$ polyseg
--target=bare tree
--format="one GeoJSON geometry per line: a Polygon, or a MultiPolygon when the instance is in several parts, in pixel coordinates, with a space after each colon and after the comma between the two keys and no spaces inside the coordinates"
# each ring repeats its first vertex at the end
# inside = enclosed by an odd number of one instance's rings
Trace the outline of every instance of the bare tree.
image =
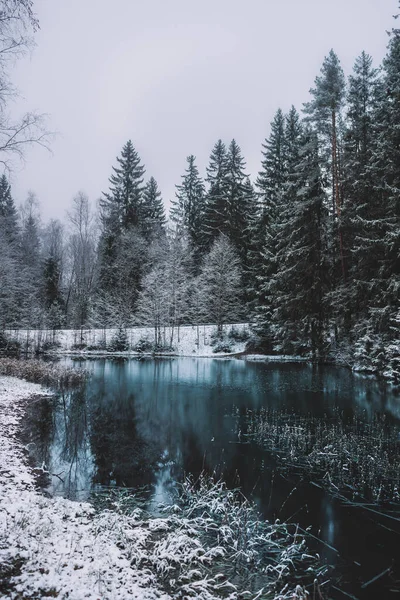
{"type": "Polygon", "coordinates": [[[166,282],[166,269],[165,265],[157,265],[145,276],[142,282],[142,289],[139,295],[137,306],[137,319],[139,324],[147,326],[152,326],[154,329],[154,338],[156,346],[162,344],[162,327],[168,323],[170,303],[170,299],[166,282]]]}
{"type": "Polygon", "coordinates": [[[73,316],[74,325],[81,327],[88,322],[96,270],[97,225],[87,195],[80,191],[73,199],[72,208],[68,215],[71,230],[68,242],[70,262],[69,282],[67,296],[67,309],[73,316]]]}
{"type": "Polygon", "coordinates": [[[51,137],[46,128],[46,119],[45,115],[32,112],[28,112],[16,120],[10,115],[9,106],[10,101],[15,99],[19,94],[11,82],[10,74],[15,62],[29,51],[34,46],[33,35],[39,26],[37,19],[33,12],[33,0],[1,0],[0,15],[0,162],[6,169],[10,170],[13,159],[23,159],[25,149],[28,145],[37,144],[47,148],[51,137]]]}

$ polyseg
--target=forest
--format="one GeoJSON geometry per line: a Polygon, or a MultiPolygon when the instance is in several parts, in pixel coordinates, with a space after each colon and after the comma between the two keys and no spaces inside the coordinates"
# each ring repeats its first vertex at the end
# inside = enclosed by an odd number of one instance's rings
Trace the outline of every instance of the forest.
{"type": "Polygon", "coordinates": [[[194,155],[189,155],[167,217],[158,182],[146,173],[138,150],[129,139],[110,168],[109,188],[95,204],[80,190],[72,200],[64,224],[57,220],[42,223],[37,196],[32,191],[22,205],[17,208],[6,171],[0,179],[0,326],[3,331],[16,328],[43,329],[150,326],[161,332],[161,327],[214,322],[222,338],[224,323],[251,322],[254,335],[249,346],[258,352],[309,356],[316,361],[333,361],[391,374],[395,379],[400,373],[400,304],[400,29],[390,32],[387,53],[380,68],[365,51],[355,60],[352,74],[347,78],[333,49],[325,57],[306,103],[299,112],[294,106],[286,115],[278,108],[261,149],[260,171],[252,178],[247,172],[245,159],[236,139],[216,141],[203,177],[194,155]]]}

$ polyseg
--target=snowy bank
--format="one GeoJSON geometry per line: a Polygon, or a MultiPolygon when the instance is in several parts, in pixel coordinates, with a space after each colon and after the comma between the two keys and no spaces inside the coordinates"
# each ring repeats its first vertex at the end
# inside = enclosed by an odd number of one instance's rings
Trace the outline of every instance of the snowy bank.
{"type": "Polygon", "coordinates": [[[26,461],[26,453],[16,439],[26,400],[34,401],[34,396],[45,394],[41,386],[8,377],[0,377],[0,598],[35,598],[51,596],[73,600],[107,598],[124,599],[128,597],[144,599],[170,598],[156,589],[151,575],[145,570],[132,568],[130,556],[120,550],[116,544],[128,535],[131,542],[137,537],[136,552],[143,546],[143,530],[130,528],[120,536],[113,517],[107,518],[102,515],[95,515],[93,507],[85,503],[76,503],[60,498],[49,499],[42,496],[35,488],[33,474],[26,461]]]}
{"type": "Polygon", "coordinates": [[[221,483],[204,482],[197,488],[189,481],[182,486],[181,503],[160,509],[166,514],[163,518],[150,517],[137,507],[129,508],[123,498],[113,503],[113,510],[96,511],[90,504],[43,496],[35,487],[33,473],[27,463],[27,454],[17,438],[25,404],[46,393],[41,386],[9,377],[0,377],[0,597],[14,600],[40,598],[49,596],[67,600],[96,599],[112,600],[134,598],[143,600],[189,598],[204,600],[227,598],[233,600],[258,598],[275,599],[306,599],[303,580],[315,586],[314,578],[325,578],[326,571],[317,558],[308,553],[305,540],[292,525],[272,524],[257,519],[252,506],[239,500],[221,483]],[[239,578],[240,569],[244,570],[244,578],[239,578]]]}
{"type": "MultiPolygon", "coordinates": [[[[121,332],[118,328],[100,329],[41,330],[8,330],[7,334],[9,338],[16,341],[21,345],[21,349],[33,352],[39,350],[55,353],[67,353],[97,355],[102,354],[124,355],[154,354],[154,327],[132,327],[122,330],[125,339],[126,349],[119,351],[112,350],[121,332]]],[[[216,326],[211,324],[203,325],[186,325],[178,327],[166,327],[161,329],[162,346],[155,350],[157,354],[206,357],[211,356],[227,356],[242,353],[250,336],[250,326],[246,323],[230,324],[224,326],[223,344],[216,342],[216,326]]]]}

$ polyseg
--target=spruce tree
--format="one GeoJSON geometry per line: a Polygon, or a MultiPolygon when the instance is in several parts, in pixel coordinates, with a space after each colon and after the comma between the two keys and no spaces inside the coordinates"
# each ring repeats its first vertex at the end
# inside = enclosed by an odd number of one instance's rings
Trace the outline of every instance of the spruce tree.
{"type": "Polygon", "coordinates": [[[145,239],[149,241],[155,236],[158,236],[162,233],[166,223],[166,219],[164,206],[158,185],[154,177],[151,177],[144,187],[140,208],[140,229],[145,239]]]}
{"type": "Polygon", "coordinates": [[[209,186],[207,191],[206,198],[204,222],[203,235],[203,245],[208,250],[211,246],[214,240],[221,234],[228,234],[229,230],[228,217],[227,184],[228,159],[226,145],[219,139],[214,147],[210,156],[209,166],[207,168],[207,175],[206,180],[209,186]]]}
{"type": "Polygon", "coordinates": [[[317,135],[310,130],[306,130],[302,137],[298,159],[291,166],[285,198],[285,207],[281,214],[281,219],[276,271],[267,283],[272,301],[272,318],[275,328],[276,350],[287,353],[311,351],[314,359],[322,357],[324,342],[324,305],[326,289],[326,271],[324,246],[326,219],[326,204],[320,167],[317,135]]]}
{"type": "Polygon", "coordinates": [[[110,184],[109,192],[103,194],[103,198],[101,202],[102,215],[103,219],[109,219],[116,220],[121,228],[125,230],[131,227],[138,226],[140,221],[140,213],[141,199],[143,188],[143,177],[145,170],[141,163],[140,158],[130,139],[121,150],[121,156],[116,159],[119,166],[113,167],[113,172],[109,180],[110,184]]]}
{"type": "Polygon", "coordinates": [[[100,216],[102,229],[99,244],[99,283],[103,291],[115,290],[119,279],[119,275],[115,268],[121,236],[130,229],[138,227],[140,223],[144,168],[141,164],[140,158],[130,139],[124,146],[121,152],[121,156],[116,158],[118,166],[113,167],[113,172],[110,178],[110,187],[108,192],[103,193],[103,197],[100,201],[100,216]]]}
{"type": "Polygon", "coordinates": [[[372,58],[363,51],[355,62],[353,72],[349,78],[347,100],[346,124],[343,147],[343,206],[341,222],[343,241],[343,250],[346,267],[346,280],[337,286],[332,296],[332,308],[341,322],[347,335],[358,316],[363,313],[369,296],[365,283],[369,278],[363,267],[366,252],[369,253],[373,249],[365,247],[365,224],[374,209],[374,182],[370,166],[372,154],[374,133],[373,120],[378,88],[377,70],[372,67],[372,58]]]}
{"type": "Polygon", "coordinates": [[[229,239],[236,249],[243,264],[246,260],[248,248],[246,233],[250,225],[251,217],[253,215],[254,197],[253,189],[250,183],[248,176],[245,171],[246,164],[241,152],[240,148],[233,138],[229,146],[227,157],[226,188],[227,216],[226,231],[229,239]]]}
{"type": "Polygon", "coordinates": [[[12,244],[16,244],[19,232],[18,225],[18,217],[16,208],[11,193],[11,187],[5,175],[3,174],[0,179],[0,227],[3,229],[8,240],[12,244]]]}
{"type": "Polygon", "coordinates": [[[199,266],[201,256],[203,248],[203,242],[205,199],[205,188],[197,167],[194,155],[187,156],[187,167],[182,178],[182,183],[176,186],[176,191],[175,198],[171,204],[171,219],[176,225],[177,229],[186,232],[189,240],[190,247],[193,253],[195,267],[199,266]]]}
{"type": "Polygon", "coordinates": [[[373,185],[373,204],[365,216],[364,229],[364,257],[359,266],[368,276],[371,299],[370,308],[375,310],[375,322],[378,330],[390,335],[390,316],[397,310],[400,299],[400,288],[399,284],[400,274],[400,29],[392,32],[388,48],[388,52],[383,62],[383,80],[378,89],[379,93],[374,118],[372,157],[369,170],[373,185]],[[370,256],[365,255],[366,250],[370,256]]]}
{"type": "Polygon", "coordinates": [[[255,286],[255,293],[257,297],[256,318],[258,331],[264,339],[271,339],[270,327],[272,316],[272,300],[270,296],[268,282],[276,271],[277,265],[277,238],[281,207],[284,201],[285,179],[286,168],[285,163],[285,118],[281,109],[278,109],[271,123],[271,130],[270,135],[262,145],[262,159],[261,168],[256,181],[258,196],[260,219],[253,228],[255,243],[255,248],[252,261],[257,271],[255,286]]]}
{"type": "Polygon", "coordinates": [[[331,50],[323,62],[320,75],[315,78],[315,87],[309,90],[313,99],[305,105],[304,109],[309,121],[313,124],[322,142],[320,146],[320,154],[324,161],[325,174],[329,177],[329,186],[331,191],[332,205],[332,234],[337,240],[338,251],[334,250],[332,260],[335,264],[338,254],[342,279],[346,276],[346,267],[344,259],[343,236],[341,225],[341,219],[343,200],[343,176],[341,165],[342,111],[345,98],[345,77],[339,60],[335,52],[331,50]]]}

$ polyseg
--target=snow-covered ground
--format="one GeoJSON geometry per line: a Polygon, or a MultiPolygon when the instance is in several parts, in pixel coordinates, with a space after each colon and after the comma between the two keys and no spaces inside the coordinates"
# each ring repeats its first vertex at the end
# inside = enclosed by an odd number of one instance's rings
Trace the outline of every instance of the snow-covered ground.
{"type": "MultiPolygon", "coordinates": [[[[54,334],[53,330],[12,330],[7,333],[11,339],[19,341],[23,347],[29,346],[31,350],[39,346],[57,344],[58,348],[52,348],[52,352],[65,352],[94,353],[105,352],[94,348],[103,346],[108,346],[118,333],[118,329],[73,329],[69,330],[57,330],[54,334]]],[[[187,325],[173,328],[167,327],[161,330],[163,345],[173,347],[173,354],[184,356],[216,356],[212,342],[217,329],[215,325],[187,325]]],[[[248,323],[226,325],[224,327],[224,338],[228,341],[230,346],[229,351],[223,352],[218,352],[217,356],[235,354],[243,352],[247,342],[235,340],[231,335],[232,330],[240,335],[244,332],[250,335],[250,329],[248,323]]],[[[126,329],[127,339],[131,351],[123,354],[136,354],[135,349],[139,343],[144,342],[154,343],[154,329],[150,327],[135,327],[126,329]]]]}
{"type": "Polygon", "coordinates": [[[39,598],[51,596],[73,600],[108,598],[119,599],[136,598],[146,600],[161,598],[167,600],[170,596],[159,591],[150,572],[135,566],[143,552],[148,530],[140,527],[135,519],[122,519],[112,513],[101,513],[96,515],[92,506],[85,503],[77,503],[61,498],[48,499],[35,490],[33,472],[26,463],[26,454],[16,437],[24,409],[24,402],[36,395],[44,393],[41,386],[8,377],[0,377],[0,584],[11,577],[12,588],[0,594],[0,598],[39,598]],[[125,551],[119,549],[124,541],[125,551]]]}
{"type": "MultiPolygon", "coordinates": [[[[235,501],[232,492],[225,492],[222,484],[206,485],[199,501],[195,499],[185,514],[179,506],[170,506],[165,518],[150,518],[139,508],[127,511],[122,501],[116,503],[115,510],[96,511],[89,503],[74,502],[60,497],[46,498],[35,487],[33,470],[28,466],[27,453],[17,438],[26,404],[47,393],[41,386],[10,377],[0,377],[0,599],[30,600],[54,596],[61,600],[125,600],[129,599],[156,600],[188,599],[213,600],[223,597],[229,600],[268,598],[272,600],[306,599],[305,590],[298,585],[285,583],[286,575],[298,581],[299,567],[305,572],[319,572],[325,577],[325,568],[320,566],[319,558],[308,555],[304,541],[296,530],[291,534],[284,524],[270,524],[256,520],[251,508],[235,501]],[[239,592],[229,581],[224,573],[242,557],[244,564],[257,562],[265,553],[265,544],[270,548],[273,564],[266,567],[261,562],[264,590],[239,592]],[[246,546],[241,547],[243,537],[248,540],[246,546]],[[213,536],[214,541],[205,543],[213,536]]],[[[185,492],[191,497],[192,488],[190,483],[185,492]]]]}

